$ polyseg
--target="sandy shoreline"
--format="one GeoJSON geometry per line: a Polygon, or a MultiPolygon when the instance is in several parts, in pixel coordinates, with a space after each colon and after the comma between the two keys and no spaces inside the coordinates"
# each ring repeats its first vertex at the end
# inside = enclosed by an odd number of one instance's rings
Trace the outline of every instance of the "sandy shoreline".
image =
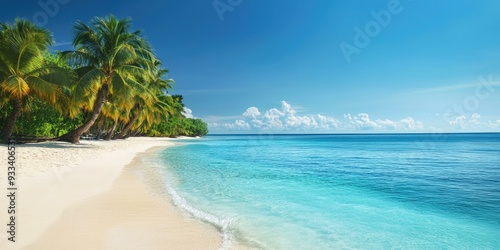
{"type": "MultiPolygon", "coordinates": [[[[175,145],[175,139],[131,138],[127,140],[105,142],[101,141],[84,141],[78,145],[56,142],[20,145],[16,147],[18,186],[16,206],[17,221],[16,244],[7,240],[8,234],[3,229],[0,235],[0,249],[218,249],[223,241],[219,232],[214,228],[193,218],[153,192],[136,172],[141,166],[142,157],[150,156],[159,149],[175,145]]],[[[3,197],[0,201],[1,224],[8,224],[7,202],[3,197]]],[[[0,171],[0,182],[6,188],[6,167],[0,171]]],[[[2,150],[7,151],[6,147],[2,145],[2,150]]]]}

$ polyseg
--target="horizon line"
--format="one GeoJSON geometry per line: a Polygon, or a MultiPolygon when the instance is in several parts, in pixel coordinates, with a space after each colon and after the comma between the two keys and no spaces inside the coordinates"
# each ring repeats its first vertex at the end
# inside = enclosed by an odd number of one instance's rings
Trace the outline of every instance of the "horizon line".
{"type": "Polygon", "coordinates": [[[226,133],[222,134],[220,133],[214,134],[210,133],[206,136],[221,136],[252,135],[256,136],[279,135],[413,135],[436,134],[500,134],[500,132],[419,132],[409,132],[379,133],[373,133],[239,133],[241,134],[235,133],[226,133]]]}

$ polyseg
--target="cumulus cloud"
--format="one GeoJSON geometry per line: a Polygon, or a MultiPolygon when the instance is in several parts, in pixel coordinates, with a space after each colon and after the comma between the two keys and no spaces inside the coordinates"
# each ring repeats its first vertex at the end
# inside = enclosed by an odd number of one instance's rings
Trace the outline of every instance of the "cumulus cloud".
{"type": "Polygon", "coordinates": [[[237,119],[233,122],[227,123],[210,123],[209,126],[213,128],[222,128],[242,130],[251,130],[249,129],[264,130],[277,132],[288,131],[312,131],[318,129],[328,130],[333,128],[337,128],[341,123],[336,118],[319,115],[299,115],[296,109],[290,104],[282,100],[280,108],[271,108],[262,112],[256,107],[249,107],[242,115],[242,119],[237,119]]]}
{"type": "Polygon", "coordinates": [[[372,120],[368,114],[364,113],[361,113],[355,116],[349,114],[345,114],[344,117],[348,122],[348,125],[352,128],[359,130],[372,130],[376,129],[391,130],[419,130],[423,129],[423,124],[420,122],[415,120],[411,117],[406,118],[399,121],[394,121],[387,119],[381,120],[383,119],[372,120]]]}
{"type": "Polygon", "coordinates": [[[462,115],[456,117],[448,123],[455,129],[457,129],[462,130],[460,129],[476,128],[482,126],[483,124],[480,120],[481,116],[477,113],[474,113],[469,117],[462,115]]]}
{"type": "Polygon", "coordinates": [[[184,107],[184,109],[182,113],[183,116],[187,118],[194,118],[193,113],[192,115],[192,110],[186,107],[184,107]]]}
{"type": "Polygon", "coordinates": [[[241,120],[236,120],[235,122],[235,126],[242,129],[250,129],[250,127],[249,123],[245,122],[247,121],[241,120]]]}
{"type": "Polygon", "coordinates": [[[497,121],[493,120],[493,121],[490,120],[486,123],[488,128],[491,129],[495,130],[500,128],[500,120],[495,120],[497,121]]]}
{"type": "Polygon", "coordinates": [[[290,104],[285,101],[281,101],[281,110],[274,108],[267,111],[264,116],[267,123],[263,123],[269,128],[292,129],[301,130],[303,131],[320,129],[327,130],[333,128],[337,128],[341,122],[336,119],[332,117],[323,116],[319,114],[315,115],[297,115],[297,110],[293,108],[291,104],[290,104]]]}
{"type": "Polygon", "coordinates": [[[462,129],[466,128],[466,116],[462,115],[455,118],[454,120],[450,121],[449,122],[450,126],[451,124],[453,128],[458,129],[462,129]]]}
{"type": "Polygon", "coordinates": [[[365,113],[361,113],[357,115],[345,114],[342,122],[334,117],[320,114],[309,115],[300,113],[290,104],[282,100],[280,107],[271,108],[262,112],[256,107],[249,107],[242,115],[231,122],[215,123],[209,123],[209,127],[217,129],[242,130],[246,130],[280,132],[326,132],[343,131],[366,130],[419,130],[423,129],[423,124],[410,117],[397,121],[386,119],[382,119],[372,120],[369,115],[365,113]]]}
{"type": "Polygon", "coordinates": [[[409,117],[400,121],[399,123],[404,129],[409,130],[421,130],[424,128],[423,124],[419,121],[417,121],[410,117],[409,117]]]}
{"type": "Polygon", "coordinates": [[[323,129],[328,129],[326,130],[333,128],[337,128],[341,125],[340,121],[339,121],[334,118],[325,116],[318,114],[317,116],[318,122],[318,126],[323,129]]]}
{"type": "Polygon", "coordinates": [[[291,105],[284,101],[282,101],[281,104],[282,105],[282,109],[286,115],[287,114],[291,116],[294,116],[297,112],[293,109],[291,105]]]}
{"type": "Polygon", "coordinates": [[[260,116],[261,114],[259,110],[257,110],[259,109],[255,107],[251,107],[247,109],[243,114],[243,116],[252,117],[260,116]]]}
{"type": "Polygon", "coordinates": [[[371,121],[369,115],[365,113],[361,113],[356,116],[352,116],[351,114],[344,114],[344,118],[347,119],[350,125],[358,129],[364,130],[367,129],[373,129],[377,127],[378,126],[375,122],[371,121]]]}
{"type": "Polygon", "coordinates": [[[253,121],[255,125],[260,128],[267,129],[279,129],[283,127],[283,123],[281,119],[284,115],[284,113],[276,108],[273,108],[267,111],[266,111],[264,115],[262,120],[258,120],[258,122],[253,121]]]}

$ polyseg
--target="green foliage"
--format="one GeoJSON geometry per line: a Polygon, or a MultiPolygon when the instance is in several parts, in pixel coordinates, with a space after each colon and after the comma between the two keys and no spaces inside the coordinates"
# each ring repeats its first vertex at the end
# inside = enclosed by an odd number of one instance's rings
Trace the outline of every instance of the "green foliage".
{"type": "Polygon", "coordinates": [[[208,132],[207,124],[200,119],[186,118],[187,119],[183,119],[182,126],[185,130],[186,133],[183,135],[190,136],[203,136],[209,133],[208,132]]]}
{"type": "Polygon", "coordinates": [[[200,119],[187,118],[186,119],[182,113],[184,111],[183,96],[181,95],[171,95],[168,99],[170,109],[166,116],[167,118],[161,120],[159,124],[154,124],[148,134],[148,135],[153,136],[167,136],[171,137],[182,136],[203,136],[208,134],[208,129],[207,124],[200,119]]]}
{"type": "MultiPolygon", "coordinates": [[[[57,110],[46,103],[38,99],[32,98],[27,105],[27,110],[23,111],[17,121],[14,131],[15,134],[25,136],[48,137],[56,137],[73,129],[77,126],[82,123],[82,114],[73,119],[67,118],[60,114],[57,110]]],[[[12,103],[8,103],[1,107],[0,114],[0,129],[2,128],[6,121],[8,115],[12,110],[12,103]]]]}
{"type": "Polygon", "coordinates": [[[161,124],[153,125],[152,129],[148,133],[148,135],[153,136],[166,136],[171,137],[184,136],[188,136],[192,137],[197,136],[203,136],[208,134],[208,129],[207,124],[200,119],[187,118],[174,116],[167,120],[162,120],[161,124]]]}

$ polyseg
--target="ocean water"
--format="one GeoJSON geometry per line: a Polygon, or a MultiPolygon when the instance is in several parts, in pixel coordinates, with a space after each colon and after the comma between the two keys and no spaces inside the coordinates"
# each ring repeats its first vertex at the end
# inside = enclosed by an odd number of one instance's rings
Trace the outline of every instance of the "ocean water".
{"type": "Polygon", "coordinates": [[[224,248],[236,240],[259,249],[500,249],[500,134],[387,134],[383,135],[266,135],[210,136],[197,140],[186,140],[182,146],[167,149],[159,154],[157,160],[165,170],[166,185],[176,204],[200,219],[213,224],[224,233],[224,248]]]}

